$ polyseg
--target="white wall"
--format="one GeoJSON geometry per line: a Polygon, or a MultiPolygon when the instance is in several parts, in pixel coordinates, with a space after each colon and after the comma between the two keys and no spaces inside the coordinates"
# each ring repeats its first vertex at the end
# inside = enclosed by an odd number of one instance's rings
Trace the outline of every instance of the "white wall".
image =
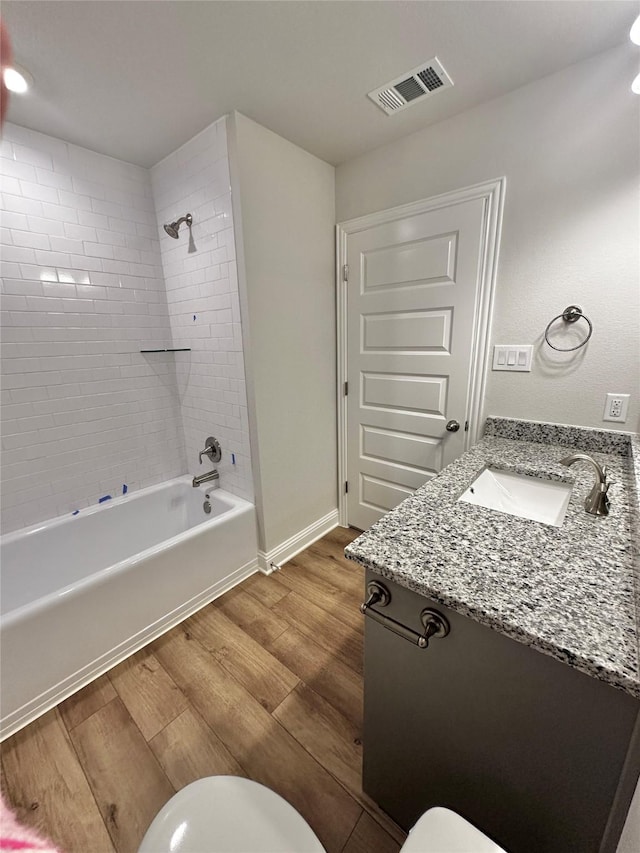
{"type": "MultiPolygon", "coordinates": [[[[607,391],[632,393],[628,422],[619,429],[640,430],[639,345],[640,265],[638,187],[640,150],[639,129],[640,98],[630,93],[630,83],[637,72],[637,50],[631,45],[609,51],[339,166],[336,173],[336,205],[338,222],[504,175],[508,176],[492,338],[494,343],[536,343],[536,356],[532,373],[489,373],[485,414],[614,428],[601,420],[607,391]],[[594,323],[593,340],[576,354],[556,354],[540,341],[548,321],[571,303],[578,303],[594,323]]],[[[576,335],[583,320],[571,332],[576,335]]]]}
{"type": "Polygon", "coordinates": [[[2,519],[5,532],[97,502],[104,494],[119,495],[125,482],[133,490],[183,473],[185,462],[174,365],[166,356],[144,357],[139,349],[170,346],[171,338],[148,171],[8,123],[1,146],[2,204],[2,519]]]}
{"type": "Polygon", "coordinates": [[[221,118],[151,169],[151,173],[173,345],[192,348],[191,353],[177,353],[175,357],[188,470],[196,474],[211,469],[211,463],[205,458],[200,468],[197,453],[202,450],[209,435],[215,436],[223,447],[222,461],[216,465],[221,475],[221,486],[242,497],[253,499],[247,406],[242,344],[226,132],[226,118],[221,118]],[[163,231],[163,225],[188,213],[193,215],[192,238],[190,243],[188,229],[183,223],[178,241],[171,238],[163,231]]]}
{"type": "Polygon", "coordinates": [[[269,552],[337,508],[334,221],[334,168],[236,112],[230,123],[230,145],[237,238],[243,249],[239,280],[244,291],[243,317],[250,407],[253,406],[252,440],[261,551],[269,552]]]}

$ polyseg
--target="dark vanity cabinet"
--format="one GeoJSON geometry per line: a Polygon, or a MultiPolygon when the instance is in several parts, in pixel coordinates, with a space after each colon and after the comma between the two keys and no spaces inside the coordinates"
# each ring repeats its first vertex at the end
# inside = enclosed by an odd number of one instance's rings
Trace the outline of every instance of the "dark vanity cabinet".
{"type": "Polygon", "coordinates": [[[639,701],[628,694],[441,605],[368,571],[366,580],[380,582],[390,591],[390,604],[373,608],[419,634],[424,632],[420,617],[423,608],[433,608],[445,617],[451,629],[445,638],[432,638],[423,649],[371,618],[365,618],[364,790],[407,831],[428,807],[439,805],[453,809],[511,853],[614,853],[636,784],[640,766],[639,701]]]}

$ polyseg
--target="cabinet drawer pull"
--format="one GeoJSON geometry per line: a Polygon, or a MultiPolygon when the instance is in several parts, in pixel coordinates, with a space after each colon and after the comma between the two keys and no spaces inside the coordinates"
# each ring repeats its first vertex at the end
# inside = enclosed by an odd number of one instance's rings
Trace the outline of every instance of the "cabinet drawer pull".
{"type": "Polygon", "coordinates": [[[448,634],[450,629],[449,624],[445,617],[437,611],[429,608],[423,609],[419,615],[425,631],[421,634],[373,608],[376,603],[381,607],[385,607],[391,602],[391,596],[387,588],[378,582],[372,581],[367,586],[368,599],[360,605],[360,611],[365,615],[420,648],[427,648],[431,637],[444,637],[448,634]]]}

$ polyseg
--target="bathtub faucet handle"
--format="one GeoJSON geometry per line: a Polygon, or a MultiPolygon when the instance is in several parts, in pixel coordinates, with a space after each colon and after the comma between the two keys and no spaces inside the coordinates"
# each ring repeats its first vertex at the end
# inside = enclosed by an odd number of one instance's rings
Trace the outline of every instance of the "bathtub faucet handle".
{"type": "Polygon", "coordinates": [[[214,464],[220,461],[221,457],[221,448],[219,443],[215,437],[211,436],[206,439],[205,448],[199,452],[199,461],[202,465],[202,457],[206,455],[210,460],[214,464]]]}

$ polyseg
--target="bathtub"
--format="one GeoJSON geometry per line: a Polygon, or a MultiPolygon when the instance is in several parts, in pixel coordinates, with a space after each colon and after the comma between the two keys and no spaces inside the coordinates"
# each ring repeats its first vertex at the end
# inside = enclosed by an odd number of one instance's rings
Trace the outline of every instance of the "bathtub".
{"type": "Polygon", "coordinates": [[[1,605],[0,634],[0,739],[6,738],[257,570],[257,548],[255,510],[251,503],[207,484],[193,489],[190,477],[181,477],[66,517],[56,518],[0,538],[1,605]],[[203,507],[208,496],[211,511],[208,515],[203,507]]]}

